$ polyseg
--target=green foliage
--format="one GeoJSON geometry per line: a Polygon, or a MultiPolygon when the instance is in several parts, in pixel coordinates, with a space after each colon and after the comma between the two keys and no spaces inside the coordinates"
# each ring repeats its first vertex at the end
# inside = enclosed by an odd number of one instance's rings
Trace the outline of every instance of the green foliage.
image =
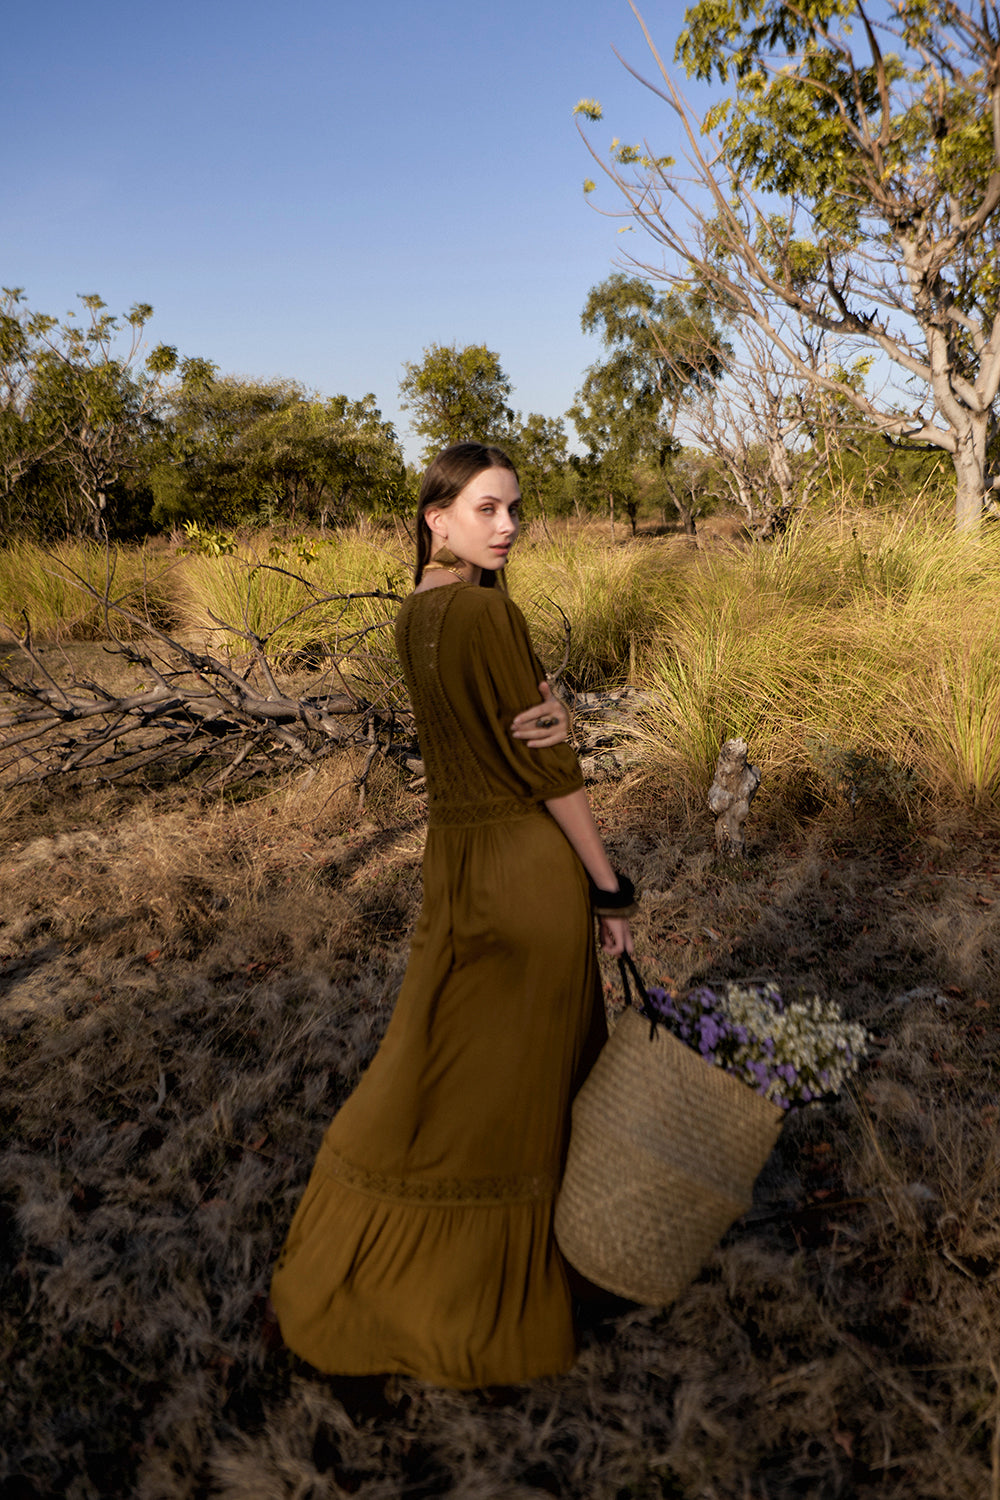
{"type": "Polygon", "coordinates": [[[519,420],[515,437],[506,446],[518,469],[526,519],[531,519],[537,514],[546,525],[549,515],[565,515],[572,505],[569,483],[566,430],[560,418],[551,419],[532,412],[524,421],[519,420]]]}
{"type": "MultiPolygon", "coordinates": [[[[808,203],[815,239],[773,237],[773,263],[785,262],[799,283],[825,283],[828,258],[870,239],[905,237],[917,215],[923,238],[953,235],[962,220],[972,220],[957,233],[951,274],[935,294],[952,296],[965,311],[995,317],[1000,289],[992,229],[982,238],[992,214],[979,212],[989,199],[997,152],[985,61],[991,54],[988,9],[981,28],[949,1],[903,0],[882,7],[874,22],[882,38],[898,45],[898,53],[885,49],[864,17],[858,30],[869,35],[869,57],[861,58],[855,30],[858,7],[847,0],[827,0],[800,10],[771,0],[709,0],[688,10],[675,54],[692,76],[735,83],[736,95],[726,113],[722,137],[727,158],[737,176],[762,192],[808,203]]],[[[979,348],[955,328],[955,343],[974,364],[979,348]]],[[[705,128],[724,123],[717,113],[705,128]]]]}
{"type": "Polygon", "coordinates": [[[164,381],[177,365],[176,349],[160,344],[140,361],[141,336],[153,310],[148,304],[136,304],[121,318],[111,315],[96,294],[80,298],[87,317],[80,322],[71,314],[63,321],[26,309],[21,289],[4,289],[0,306],[0,501],[7,530],[42,535],[90,530],[97,536],[130,528],[130,488],[141,465],[142,452],[156,430],[164,381]]]}
{"type": "Polygon", "coordinates": [[[675,447],[673,429],[679,404],[686,390],[709,388],[722,370],[727,348],[709,310],[692,297],[656,292],[651,282],[617,272],[590,291],[580,321],[585,332],[599,333],[609,354],[589,368],[576,401],[569,414],[600,472],[600,486],[622,503],[635,526],[636,513],[637,467],[651,458],[662,467],[675,447]]]}
{"type": "Polygon", "coordinates": [[[817,450],[823,454],[814,488],[814,506],[833,506],[845,510],[864,508],[942,516],[954,507],[955,475],[946,455],[939,451],[895,445],[876,432],[859,428],[855,420],[846,425],[846,441],[830,444],[822,433],[817,434],[817,450]]]}
{"type": "Polygon", "coordinates": [[[467,440],[503,444],[515,436],[514,413],[508,403],[512,386],[500,363],[499,356],[484,345],[431,345],[425,351],[421,363],[404,363],[405,375],[400,383],[401,407],[414,413],[411,425],[416,433],[427,440],[423,458],[426,463],[443,447],[467,440]]]}
{"type": "MultiPolygon", "coordinates": [[[[858,60],[854,33],[859,9],[851,0],[828,0],[800,9],[771,0],[712,0],[690,7],[675,53],[690,75],[736,85],[737,97],[725,116],[725,145],[737,171],[764,192],[802,197],[814,204],[817,225],[824,231],[855,234],[875,206],[867,191],[877,170],[885,183],[921,180],[925,206],[936,213],[943,194],[958,200],[959,213],[967,214],[982,197],[994,162],[990,119],[980,112],[976,72],[965,73],[973,37],[953,4],[906,0],[883,6],[875,24],[900,48],[899,54],[872,49],[868,62],[858,60]],[[873,150],[864,134],[869,120],[881,122],[882,132],[873,150]],[[951,52],[939,73],[934,72],[934,53],[951,52]],[[775,54],[790,60],[783,68],[772,65],[775,54]]],[[[724,121],[717,112],[708,123],[711,129],[724,121]]]]}
{"type": "Polygon", "coordinates": [[[185,538],[185,551],[194,555],[218,557],[235,554],[237,547],[236,539],[230,534],[201,527],[196,521],[184,521],[182,528],[185,538]]]}
{"type": "Polygon", "coordinates": [[[372,394],[354,402],[342,394],[323,401],[309,396],[297,383],[281,380],[263,382],[217,377],[210,366],[189,366],[171,398],[164,440],[150,479],[156,499],[153,519],[164,525],[186,518],[214,526],[281,518],[294,522],[343,525],[359,514],[392,512],[407,495],[405,471],[392,423],[383,421],[372,394]]]}

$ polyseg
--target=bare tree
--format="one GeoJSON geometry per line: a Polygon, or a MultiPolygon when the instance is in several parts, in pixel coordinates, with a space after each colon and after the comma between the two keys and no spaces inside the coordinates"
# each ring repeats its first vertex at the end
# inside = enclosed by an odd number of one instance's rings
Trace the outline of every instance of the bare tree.
{"type": "MultiPolygon", "coordinates": [[[[844,443],[859,419],[851,407],[847,423],[841,408],[839,426],[835,418],[833,398],[800,375],[753,323],[747,323],[727,356],[725,370],[713,386],[687,392],[679,410],[678,430],[712,458],[733,502],[745,513],[751,534],[764,541],[784,532],[796,508],[807,503],[817,478],[825,468],[830,445],[844,443]]],[[[793,317],[781,320],[782,335],[807,367],[821,373],[833,367],[825,355],[825,340],[793,317]]],[[[856,382],[859,373],[844,371],[839,374],[856,382]]]]}
{"type": "MultiPolygon", "coordinates": [[[[633,74],[672,110],[684,133],[692,177],[685,182],[650,148],[614,146],[610,162],[591,152],[624,197],[627,213],[670,257],[666,267],[629,260],[641,274],[675,287],[695,283],[736,317],[757,328],[801,379],[846,402],[888,437],[937,447],[951,454],[956,476],[956,525],[974,529],[1000,482],[989,461],[1000,384],[1000,287],[995,272],[1000,202],[1000,11],[985,1],[968,13],[952,0],[885,0],[869,8],[859,3],[802,6],[759,0],[693,4],[677,52],[690,73],[733,80],[736,94],[699,122],[676,88],[634,3],[630,0],[658,69],[660,83],[633,74]],[[781,327],[788,310],[825,333],[881,355],[896,368],[902,385],[886,402],[807,362],[781,327]],[[879,36],[889,37],[893,53],[884,52],[879,36]]],[[[600,106],[585,100],[577,111],[599,119],[600,106]]]]}

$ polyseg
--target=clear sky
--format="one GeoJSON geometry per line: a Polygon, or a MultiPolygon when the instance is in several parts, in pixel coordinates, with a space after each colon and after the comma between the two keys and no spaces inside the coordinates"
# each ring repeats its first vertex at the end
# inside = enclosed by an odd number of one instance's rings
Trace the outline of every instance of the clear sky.
{"type": "MultiPolygon", "coordinates": [[[[601,99],[607,122],[625,141],[647,135],[659,154],[680,151],[670,112],[627,74],[612,49],[649,74],[653,65],[627,0],[254,0],[176,0],[161,6],[134,0],[12,0],[4,19],[0,85],[7,145],[0,202],[0,283],[25,288],[29,307],[63,316],[81,293],[97,292],[116,313],[141,300],[156,310],[146,334],[241,376],[294,378],[325,395],[374,393],[413,458],[419,449],[397,404],[403,361],[419,361],[429,343],[485,343],[500,355],[520,411],[562,414],[599,349],[578,327],[587,289],[607,276],[630,241],[582,195],[582,180],[595,172],[577,132],[572,106],[584,95],[601,99]]],[[[668,60],[683,20],[684,4],[649,0],[644,15],[668,60]]],[[[594,196],[610,209],[615,201],[605,189],[594,196]]]]}

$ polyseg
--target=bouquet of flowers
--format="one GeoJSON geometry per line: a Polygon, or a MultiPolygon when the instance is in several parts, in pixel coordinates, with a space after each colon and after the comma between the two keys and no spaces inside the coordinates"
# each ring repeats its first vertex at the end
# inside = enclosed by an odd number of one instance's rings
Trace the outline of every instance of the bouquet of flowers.
{"type": "Polygon", "coordinates": [[[858,1067],[869,1042],[863,1026],[844,1020],[836,1005],[817,996],[786,1002],[775,985],[729,983],[717,989],[702,985],[681,998],[658,986],[648,988],[645,1014],[701,1055],[709,1063],[720,1067],[784,1110],[835,1094],[858,1067]]]}

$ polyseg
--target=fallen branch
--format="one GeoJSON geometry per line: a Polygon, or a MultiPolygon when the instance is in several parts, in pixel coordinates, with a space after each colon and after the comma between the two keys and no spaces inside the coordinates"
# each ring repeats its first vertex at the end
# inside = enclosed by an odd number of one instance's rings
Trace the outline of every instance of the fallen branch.
{"type": "Polygon", "coordinates": [[[109,561],[103,591],[63,564],[61,574],[99,603],[104,617],[108,654],[128,663],[145,680],[132,692],[75,676],[60,682],[42,658],[26,614],[16,638],[18,655],[28,672],[0,667],[0,688],[12,706],[0,710],[0,782],[12,787],[70,776],[109,782],[159,766],[185,772],[209,762],[218,780],[315,765],[332,754],[356,745],[369,751],[358,784],[362,792],[375,755],[398,752],[402,758],[414,754],[413,722],[401,674],[368,649],[372,634],[392,626],[392,616],[346,634],[344,648],[325,658],[339,690],[301,694],[279,680],[279,668],[267,649],[278,629],[309,611],[339,603],[341,620],[351,604],[362,599],[399,603],[400,596],[388,589],[340,594],[322,592],[303,579],[313,599],[265,634],[252,630],[245,615],[240,625],[212,616],[222,636],[250,647],[246,667],[237,666],[225,651],[196,650],[111,595],[114,570],[109,561]]]}

